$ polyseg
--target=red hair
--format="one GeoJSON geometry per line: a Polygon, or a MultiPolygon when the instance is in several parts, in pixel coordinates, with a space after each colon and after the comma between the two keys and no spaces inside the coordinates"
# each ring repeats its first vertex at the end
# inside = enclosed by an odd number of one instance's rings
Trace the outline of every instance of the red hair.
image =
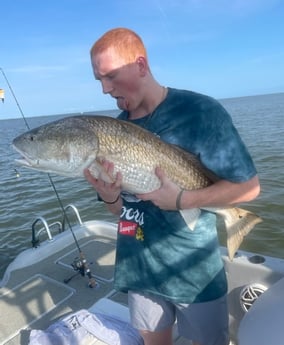
{"type": "Polygon", "coordinates": [[[91,49],[91,56],[101,53],[107,49],[111,47],[119,56],[123,58],[126,63],[132,63],[137,60],[138,57],[142,56],[147,59],[147,54],[146,49],[141,38],[133,31],[129,29],[125,28],[116,28],[107,32],[100,38],[95,42],[91,49]]]}

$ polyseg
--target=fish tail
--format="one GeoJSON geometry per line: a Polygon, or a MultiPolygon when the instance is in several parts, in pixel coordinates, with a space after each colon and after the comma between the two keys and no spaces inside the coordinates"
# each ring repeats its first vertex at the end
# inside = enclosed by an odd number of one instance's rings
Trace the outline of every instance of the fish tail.
{"type": "Polygon", "coordinates": [[[229,259],[232,261],[244,238],[254,227],[257,223],[263,222],[261,218],[255,214],[246,210],[238,208],[226,209],[226,215],[224,218],[227,234],[227,246],[229,259]]]}

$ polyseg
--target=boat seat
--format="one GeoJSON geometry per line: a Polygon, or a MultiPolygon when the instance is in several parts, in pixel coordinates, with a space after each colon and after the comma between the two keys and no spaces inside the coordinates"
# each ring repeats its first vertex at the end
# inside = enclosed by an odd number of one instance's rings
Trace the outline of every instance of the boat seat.
{"type": "Polygon", "coordinates": [[[130,316],[129,311],[127,307],[119,303],[113,301],[107,298],[101,298],[88,309],[88,311],[95,314],[96,313],[100,313],[105,315],[112,316],[116,317],[126,322],[130,322],[130,316]]]}
{"type": "Polygon", "coordinates": [[[284,278],[282,278],[262,294],[253,304],[241,321],[238,333],[238,345],[250,345],[254,344],[261,345],[278,345],[283,344],[283,337],[284,333],[283,329],[284,311],[284,278]]]}

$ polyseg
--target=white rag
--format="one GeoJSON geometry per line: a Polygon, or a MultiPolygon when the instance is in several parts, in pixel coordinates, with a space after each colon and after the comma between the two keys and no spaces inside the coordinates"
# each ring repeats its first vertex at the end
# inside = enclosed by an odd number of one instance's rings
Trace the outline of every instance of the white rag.
{"type": "Polygon", "coordinates": [[[99,313],[93,314],[86,310],[83,309],[75,313],[71,314],[49,326],[45,331],[39,330],[31,330],[29,345],[82,345],[92,343],[91,340],[94,340],[94,337],[104,342],[109,345],[143,345],[143,341],[137,330],[132,327],[129,323],[121,320],[113,316],[106,315],[99,313]]]}

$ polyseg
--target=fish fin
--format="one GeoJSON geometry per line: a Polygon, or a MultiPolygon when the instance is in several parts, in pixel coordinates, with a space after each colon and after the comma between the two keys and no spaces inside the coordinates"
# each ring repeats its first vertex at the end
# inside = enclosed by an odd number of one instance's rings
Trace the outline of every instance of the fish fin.
{"type": "Polygon", "coordinates": [[[195,227],[201,212],[201,210],[197,208],[192,209],[180,210],[180,214],[181,214],[190,230],[193,231],[195,227]]]}
{"type": "Polygon", "coordinates": [[[232,208],[228,209],[222,209],[215,212],[223,216],[226,228],[227,234],[227,247],[229,259],[232,261],[244,238],[254,227],[257,223],[263,222],[261,218],[255,214],[249,211],[239,208],[232,208]]]}

